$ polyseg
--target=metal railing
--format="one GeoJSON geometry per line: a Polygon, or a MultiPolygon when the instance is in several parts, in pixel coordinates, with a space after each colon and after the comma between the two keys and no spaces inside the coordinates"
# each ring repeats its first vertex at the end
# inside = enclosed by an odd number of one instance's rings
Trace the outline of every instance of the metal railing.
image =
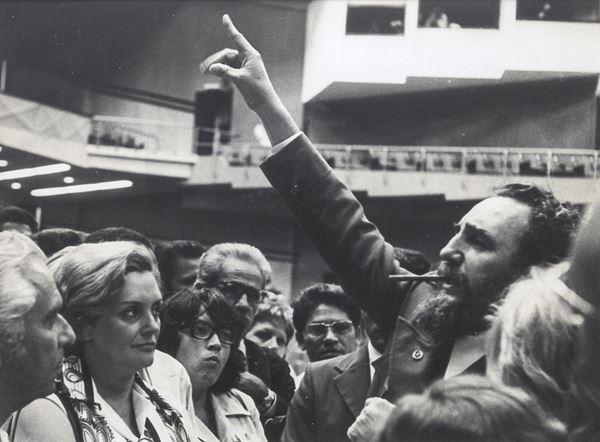
{"type": "MultiPolygon", "coordinates": [[[[376,146],[354,145],[332,145],[322,144],[317,147],[325,159],[333,168],[343,170],[364,170],[398,172],[426,172],[512,176],[541,176],[587,178],[598,178],[599,160],[597,151],[589,149],[535,148],[444,147],[434,146],[376,146]]],[[[270,153],[270,148],[249,144],[239,143],[219,146],[216,154],[224,157],[230,166],[258,166],[270,153]]]]}
{"type": "Polygon", "coordinates": [[[193,124],[181,122],[110,116],[97,115],[92,117],[90,131],[87,141],[89,145],[108,146],[118,149],[128,149],[141,151],[145,153],[177,156],[190,155],[192,147],[193,133],[193,124]]]}

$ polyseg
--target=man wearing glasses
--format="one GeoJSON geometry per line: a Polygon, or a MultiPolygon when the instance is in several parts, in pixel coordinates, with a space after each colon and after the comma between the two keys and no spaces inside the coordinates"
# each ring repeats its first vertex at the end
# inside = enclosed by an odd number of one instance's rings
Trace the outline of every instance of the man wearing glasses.
{"type": "Polygon", "coordinates": [[[300,347],[306,351],[310,361],[288,411],[287,419],[282,441],[316,440],[321,441],[346,441],[346,431],[360,413],[371,388],[372,372],[385,346],[385,338],[382,342],[375,331],[376,326],[365,318],[364,327],[369,338],[368,343],[357,349],[356,330],[362,315],[358,307],[340,286],[329,284],[316,284],[303,290],[294,304],[293,320],[296,331],[296,338],[300,347]]]}
{"type": "MultiPolygon", "coordinates": [[[[251,328],[260,302],[266,294],[264,289],[271,278],[271,268],[267,260],[259,250],[251,245],[238,243],[220,243],[209,248],[200,260],[195,287],[214,287],[220,290],[232,303],[245,324],[245,334],[251,328]]],[[[243,373],[238,388],[253,398],[261,415],[263,421],[276,416],[284,416],[295,389],[295,385],[287,362],[276,355],[268,353],[252,342],[244,338],[239,346],[247,361],[247,372],[243,373]]],[[[270,439],[270,426],[266,424],[265,431],[270,439]]],[[[273,429],[274,434],[281,430],[273,429]]]]}
{"type": "Polygon", "coordinates": [[[347,354],[355,350],[357,342],[356,328],[360,322],[361,312],[358,306],[346,295],[341,287],[333,284],[315,284],[303,290],[293,304],[293,322],[296,333],[296,338],[301,349],[305,351],[311,363],[328,359],[347,354]]]}

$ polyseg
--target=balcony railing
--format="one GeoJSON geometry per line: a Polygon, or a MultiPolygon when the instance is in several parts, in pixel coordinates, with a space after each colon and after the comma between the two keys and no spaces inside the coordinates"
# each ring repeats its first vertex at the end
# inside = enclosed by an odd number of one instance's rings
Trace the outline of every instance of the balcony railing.
{"type": "Polygon", "coordinates": [[[155,120],[97,115],[92,118],[91,128],[87,140],[88,144],[97,146],[112,147],[116,150],[128,149],[154,155],[189,156],[192,149],[193,128],[191,124],[183,122],[155,120]]]}
{"type": "MultiPolygon", "coordinates": [[[[597,151],[586,149],[506,148],[440,147],[424,147],[345,145],[318,145],[317,147],[331,167],[341,170],[359,170],[368,171],[442,173],[511,176],[542,176],[584,178],[598,178],[599,160],[597,151]]],[[[269,148],[248,144],[221,145],[216,154],[224,157],[230,166],[246,167],[259,165],[270,153],[269,148]]]]}

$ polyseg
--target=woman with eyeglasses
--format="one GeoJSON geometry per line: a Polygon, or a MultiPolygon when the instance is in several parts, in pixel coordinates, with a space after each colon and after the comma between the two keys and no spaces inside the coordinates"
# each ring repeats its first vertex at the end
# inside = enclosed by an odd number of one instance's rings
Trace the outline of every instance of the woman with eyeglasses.
{"type": "Polygon", "coordinates": [[[165,302],[162,312],[162,329],[157,347],[175,357],[186,369],[190,377],[195,415],[195,437],[202,441],[239,441],[243,440],[266,441],[258,411],[253,401],[249,396],[233,387],[245,369],[243,355],[236,350],[239,344],[244,330],[244,323],[224,296],[216,288],[193,288],[180,291],[165,302]]]}
{"type": "Polygon", "coordinates": [[[155,442],[190,442],[191,413],[185,410],[187,398],[179,393],[190,390],[190,383],[182,366],[170,356],[155,351],[160,328],[159,312],[162,300],[159,284],[160,278],[153,253],[145,247],[131,242],[122,241],[80,245],[64,249],[50,258],[49,265],[63,299],[63,314],[75,332],[77,341],[57,370],[58,376],[56,393],[46,398],[35,401],[23,409],[13,423],[15,441],[110,442],[148,441],[155,442]],[[157,384],[169,386],[161,390],[157,384]]]}

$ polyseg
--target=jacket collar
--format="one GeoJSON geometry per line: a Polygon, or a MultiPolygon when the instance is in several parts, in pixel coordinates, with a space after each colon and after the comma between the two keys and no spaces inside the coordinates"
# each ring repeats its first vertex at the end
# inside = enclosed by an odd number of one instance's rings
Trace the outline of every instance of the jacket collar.
{"type": "Polygon", "coordinates": [[[353,415],[357,417],[363,409],[370,383],[370,376],[369,361],[367,347],[363,346],[340,360],[334,368],[340,373],[334,377],[333,380],[344,401],[350,409],[353,415]]]}

